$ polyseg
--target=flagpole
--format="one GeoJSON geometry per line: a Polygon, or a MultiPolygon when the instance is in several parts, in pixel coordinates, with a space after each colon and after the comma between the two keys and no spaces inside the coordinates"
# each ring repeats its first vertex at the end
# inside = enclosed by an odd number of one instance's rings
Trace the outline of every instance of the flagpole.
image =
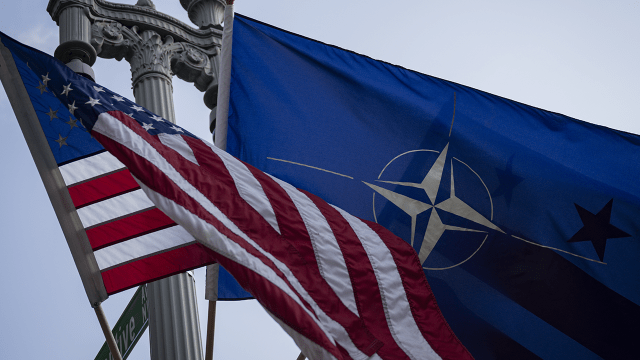
{"type": "Polygon", "coordinates": [[[113,360],[122,360],[122,357],[116,343],[115,337],[114,337],[103,310],[99,302],[94,308],[97,317],[106,339],[106,341],[110,350],[113,360]]]}
{"type": "MultiPolygon", "coordinates": [[[[218,88],[216,111],[216,121],[214,139],[215,145],[222,150],[226,150],[226,144],[228,108],[230,87],[232,38],[233,30],[234,8],[234,0],[227,0],[224,15],[224,28],[222,38],[222,46],[220,58],[220,62],[218,88]]],[[[209,300],[207,331],[206,337],[205,360],[213,360],[213,352],[215,328],[216,305],[217,293],[217,277],[218,273],[216,265],[207,267],[207,287],[215,287],[208,290],[216,294],[212,297],[206,296],[209,300]],[[215,284],[209,284],[209,277],[214,275],[215,271],[215,284]]]]}
{"type": "Polygon", "coordinates": [[[305,355],[301,352],[299,356],[298,356],[296,360],[304,360],[306,359],[305,355]]]}
{"type": "Polygon", "coordinates": [[[213,358],[214,335],[215,331],[215,326],[216,306],[217,302],[214,300],[209,301],[208,316],[206,339],[205,360],[212,360],[213,358]]]}
{"type": "Polygon", "coordinates": [[[227,0],[224,15],[224,29],[222,37],[222,44],[219,74],[217,106],[216,109],[216,122],[214,140],[216,146],[221,149],[226,150],[227,138],[227,121],[229,105],[231,65],[233,25],[234,13],[234,0],[227,0]]]}

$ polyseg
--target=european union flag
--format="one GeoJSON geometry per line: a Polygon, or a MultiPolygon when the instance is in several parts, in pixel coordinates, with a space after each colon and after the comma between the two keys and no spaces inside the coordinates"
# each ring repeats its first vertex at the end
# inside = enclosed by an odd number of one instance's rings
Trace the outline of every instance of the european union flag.
{"type": "Polygon", "coordinates": [[[445,318],[466,347],[479,359],[620,359],[637,358],[640,320],[640,136],[611,130],[379,61],[278,29],[243,16],[235,17],[227,151],[262,170],[313,193],[359,217],[378,222],[414,246],[445,318]]]}

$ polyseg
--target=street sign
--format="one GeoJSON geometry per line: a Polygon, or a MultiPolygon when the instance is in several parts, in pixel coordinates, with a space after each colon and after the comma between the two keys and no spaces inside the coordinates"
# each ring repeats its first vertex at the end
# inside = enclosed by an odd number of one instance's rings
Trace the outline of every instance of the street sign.
{"type": "MultiPolygon", "coordinates": [[[[147,284],[140,286],[132,298],[112,330],[115,339],[123,359],[126,359],[148,326],[148,320],[149,316],[148,309],[147,284]]],[[[107,343],[105,342],[94,360],[114,360],[109,350],[107,343]]]]}

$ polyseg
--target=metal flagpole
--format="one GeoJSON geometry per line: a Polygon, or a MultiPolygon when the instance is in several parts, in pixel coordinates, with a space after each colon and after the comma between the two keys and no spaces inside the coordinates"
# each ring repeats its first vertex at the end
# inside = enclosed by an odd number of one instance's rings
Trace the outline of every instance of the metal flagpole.
{"type": "MultiPolygon", "coordinates": [[[[218,81],[218,90],[215,113],[215,125],[214,142],[217,147],[226,150],[227,121],[230,86],[231,58],[233,26],[234,10],[234,0],[227,0],[224,15],[224,30],[223,30],[218,81]]],[[[209,301],[209,306],[205,354],[205,360],[212,360],[213,358],[217,291],[218,264],[207,266],[207,292],[206,296],[209,301]]]]}
{"type": "Polygon", "coordinates": [[[209,300],[208,318],[206,338],[205,360],[213,360],[213,351],[214,341],[215,327],[216,305],[217,304],[215,300],[209,300]]]}
{"type": "Polygon", "coordinates": [[[216,303],[218,296],[218,286],[219,264],[214,264],[206,267],[205,294],[205,299],[209,301],[209,305],[207,325],[205,356],[204,360],[213,360],[213,354],[214,339],[215,327],[216,303]]]}
{"type": "Polygon", "coordinates": [[[221,149],[226,150],[227,138],[227,127],[228,107],[230,92],[231,59],[232,51],[233,20],[234,16],[234,7],[233,9],[234,0],[227,0],[225,9],[224,20],[224,29],[222,37],[222,46],[220,59],[220,63],[216,117],[216,126],[214,138],[215,145],[221,149]]]}
{"type": "Polygon", "coordinates": [[[94,308],[97,317],[106,339],[109,348],[112,356],[114,360],[122,360],[122,357],[116,343],[115,337],[114,337],[103,310],[99,302],[94,308]]]}

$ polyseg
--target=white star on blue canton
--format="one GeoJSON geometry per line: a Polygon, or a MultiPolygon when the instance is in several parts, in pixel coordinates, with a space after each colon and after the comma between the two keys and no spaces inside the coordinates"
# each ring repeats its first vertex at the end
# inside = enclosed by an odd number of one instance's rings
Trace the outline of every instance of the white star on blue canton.
{"type": "Polygon", "coordinates": [[[63,90],[61,94],[61,95],[65,95],[68,96],[69,92],[73,90],[71,87],[71,83],[68,84],[70,85],[63,85],[63,90]]]}
{"type": "Polygon", "coordinates": [[[100,93],[98,92],[104,92],[104,89],[101,87],[93,86],[93,87],[96,91],[96,92],[100,93]]]}
{"type": "Polygon", "coordinates": [[[132,106],[130,107],[138,112],[143,111],[145,110],[141,107],[136,105],[132,105],[134,106],[132,106]]]}
{"type": "Polygon", "coordinates": [[[157,121],[163,121],[163,118],[159,116],[155,115],[153,115],[152,118],[157,121]]]}
{"type": "Polygon", "coordinates": [[[73,103],[68,105],[69,110],[72,116],[73,114],[74,116],[74,111],[79,108],[77,107],[75,107],[75,99],[73,103]]]}
{"type": "Polygon", "coordinates": [[[119,102],[123,102],[124,101],[123,97],[117,96],[118,95],[113,95],[112,98],[119,102]]]}
{"type": "Polygon", "coordinates": [[[152,130],[150,129],[155,129],[152,124],[143,123],[142,127],[147,131],[152,130]]]}
{"type": "Polygon", "coordinates": [[[47,75],[41,76],[43,80],[42,80],[45,86],[47,86],[48,81],[52,80],[48,77],[48,74],[50,73],[45,74],[47,75]]]}
{"type": "Polygon", "coordinates": [[[125,115],[129,116],[129,117],[133,118],[133,113],[125,113],[125,115]]]}
{"type": "Polygon", "coordinates": [[[93,108],[96,105],[102,105],[99,101],[99,99],[93,99],[92,97],[88,97],[91,99],[89,101],[84,104],[90,104],[93,108]]]}
{"type": "Polygon", "coordinates": [[[170,128],[173,130],[179,132],[184,132],[183,129],[180,128],[175,126],[175,125],[170,128]]]}

